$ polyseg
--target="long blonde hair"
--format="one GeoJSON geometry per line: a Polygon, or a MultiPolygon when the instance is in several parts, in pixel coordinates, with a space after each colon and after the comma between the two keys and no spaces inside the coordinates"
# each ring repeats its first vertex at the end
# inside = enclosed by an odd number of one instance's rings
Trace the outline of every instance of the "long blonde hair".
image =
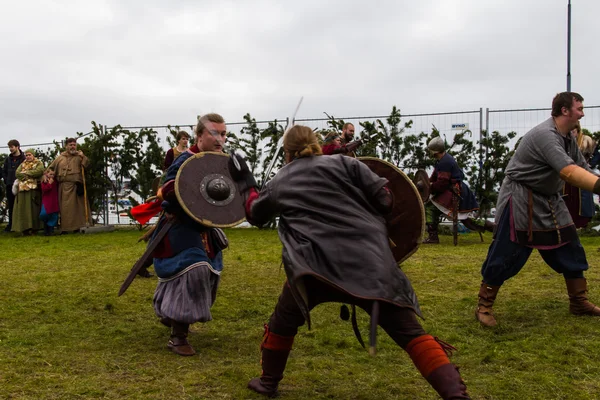
{"type": "Polygon", "coordinates": [[[295,125],[284,135],[283,144],[284,149],[293,159],[318,155],[322,155],[323,154],[316,135],[311,128],[300,125],[295,125]]]}

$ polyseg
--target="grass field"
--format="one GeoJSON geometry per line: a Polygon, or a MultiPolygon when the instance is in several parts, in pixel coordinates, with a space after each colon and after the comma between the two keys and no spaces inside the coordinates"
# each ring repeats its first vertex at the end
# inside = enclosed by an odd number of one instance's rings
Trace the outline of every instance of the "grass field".
{"type": "MultiPolygon", "coordinates": [[[[185,359],[167,351],[168,329],[158,323],[151,305],[156,279],[136,279],[124,296],[117,297],[118,288],[145,246],[136,242],[139,231],[123,230],[105,234],[25,237],[8,234],[0,235],[0,399],[261,399],[245,388],[248,379],[259,374],[259,346],[264,328],[285,279],[280,264],[280,246],[276,231],[239,229],[227,231],[231,245],[225,252],[225,267],[211,323],[193,325],[189,340],[199,354],[185,359]]],[[[480,277],[479,271],[492,236],[487,235],[483,244],[476,235],[461,235],[459,246],[453,247],[449,236],[443,236],[441,246],[424,246],[401,266],[413,283],[425,317],[423,324],[428,331],[460,349],[451,359],[460,367],[473,399],[600,399],[600,318],[570,316],[564,280],[543,263],[536,252],[522,272],[502,287],[495,308],[499,324],[495,329],[482,329],[473,317],[480,277]]],[[[350,323],[339,320],[339,305],[327,304],[313,310],[313,329],[300,328],[280,389],[282,399],[436,399],[436,394],[420,376],[406,354],[380,330],[377,357],[370,357],[355,340],[350,323]]],[[[591,268],[587,275],[591,300],[600,303],[599,238],[582,238],[591,268]]],[[[368,316],[360,311],[359,321],[364,337],[368,337],[368,316]]]]}

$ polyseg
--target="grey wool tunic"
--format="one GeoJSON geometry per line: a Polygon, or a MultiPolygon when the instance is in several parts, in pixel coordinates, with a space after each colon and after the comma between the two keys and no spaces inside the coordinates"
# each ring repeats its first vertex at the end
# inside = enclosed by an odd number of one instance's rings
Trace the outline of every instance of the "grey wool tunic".
{"type": "Polygon", "coordinates": [[[282,255],[288,282],[301,309],[310,325],[310,318],[307,307],[310,291],[305,286],[304,278],[310,275],[335,288],[358,298],[384,301],[398,306],[412,309],[417,315],[421,314],[416,296],[406,275],[399,269],[390,249],[385,220],[374,206],[376,193],[387,184],[387,180],[376,175],[364,164],[356,159],[339,155],[327,156],[315,156],[297,159],[283,167],[265,187],[251,206],[251,223],[261,225],[274,215],[279,215],[279,236],[283,246],[282,255]]]}
{"type": "Polygon", "coordinates": [[[525,133],[505,171],[505,178],[501,186],[497,203],[496,221],[497,225],[505,209],[510,213],[511,233],[511,241],[535,248],[555,248],[567,243],[577,236],[576,229],[562,195],[564,183],[559,174],[564,167],[573,164],[590,170],[577,145],[576,140],[569,135],[565,138],[558,131],[552,117],[525,133]]]}

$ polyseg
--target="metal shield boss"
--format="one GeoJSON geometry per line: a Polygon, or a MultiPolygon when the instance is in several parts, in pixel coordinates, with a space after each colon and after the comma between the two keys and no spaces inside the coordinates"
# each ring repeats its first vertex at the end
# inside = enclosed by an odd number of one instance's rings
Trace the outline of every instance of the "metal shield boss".
{"type": "Polygon", "coordinates": [[[396,261],[400,263],[412,255],[418,248],[423,238],[425,223],[425,212],[422,199],[418,190],[411,180],[400,169],[388,162],[374,157],[361,157],[357,158],[367,165],[374,173],[388,180],[388,189],[392,192],[394,199],[393,209],[387,223],[391,249],[396,261]]]}
{"type": "Polygon", "coordinates": [[[219,152],[201,152],[187,159],[181,166],[177,174],[175,182],[175,192],[182,209],[193,219],[205,226],[222,228],[235,226],[244,221],[245,217],[244,200],[230,174],[228,166],[230,159],[229,155],[219,152]]]}
{"type": "Polygon", "coordinates": [[[426,203],[429,199],[431,192],[431,186],[428,174],[423,170],[417,170],[414,177],[412,181],[419,193],[423,203],[426,203]]]}

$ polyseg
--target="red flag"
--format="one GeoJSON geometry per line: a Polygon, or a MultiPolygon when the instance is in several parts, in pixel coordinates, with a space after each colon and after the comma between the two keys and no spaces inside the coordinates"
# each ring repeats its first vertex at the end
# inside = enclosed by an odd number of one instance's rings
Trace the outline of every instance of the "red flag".
{"type": "Polygon", "coordinates": [[[162,211],[160,199],[156,199],[148,203],[144,203],[134,207],[130,211],[132,216],[136,221],[142,225],[146,224],[152,218],[162,211]]]}

